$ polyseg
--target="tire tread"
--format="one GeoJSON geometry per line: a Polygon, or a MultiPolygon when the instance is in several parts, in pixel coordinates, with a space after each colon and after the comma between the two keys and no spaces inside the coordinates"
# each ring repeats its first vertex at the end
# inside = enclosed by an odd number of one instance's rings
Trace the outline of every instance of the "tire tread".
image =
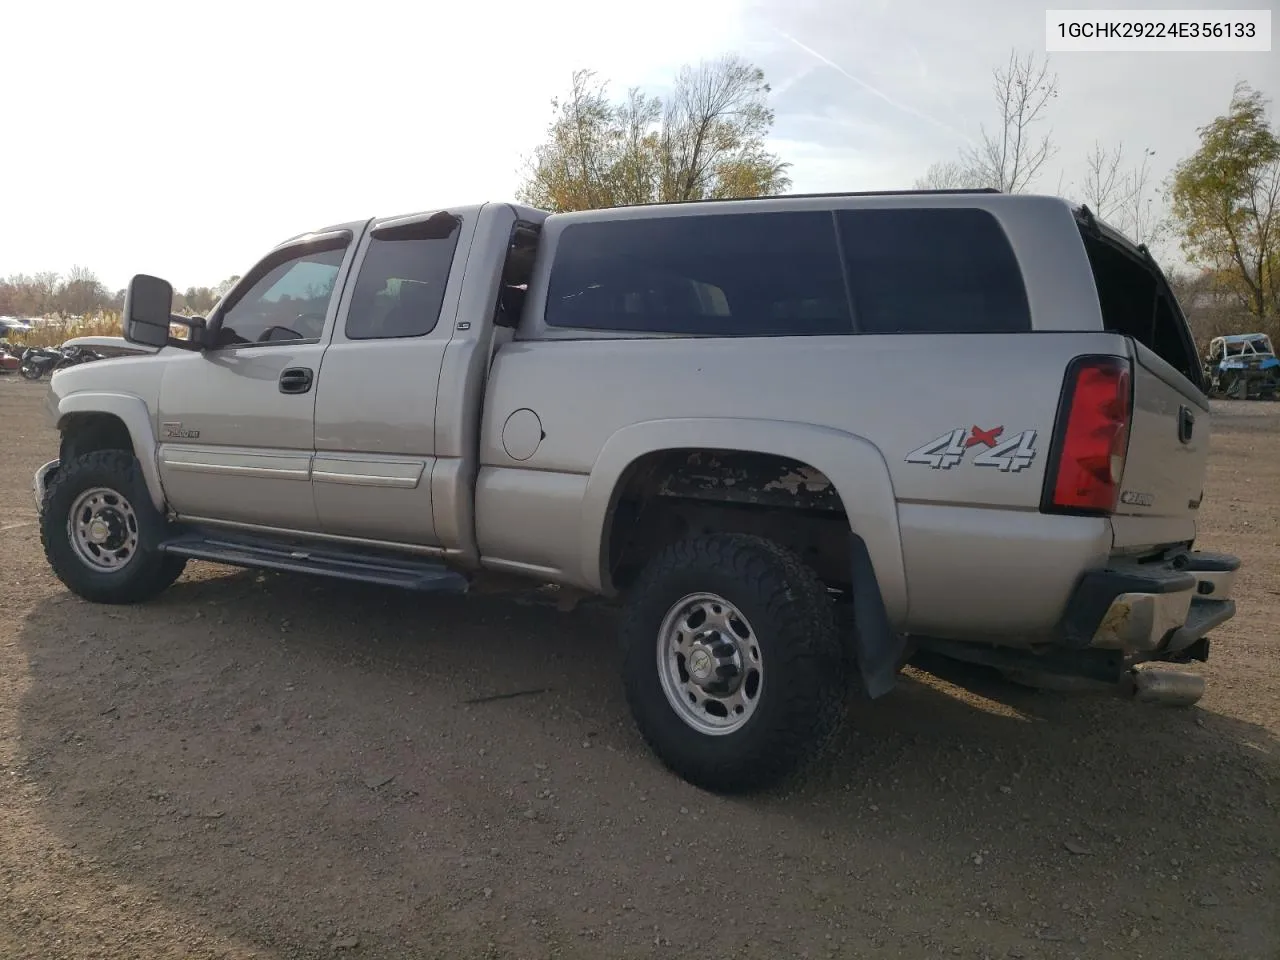
{"type": "Polygon", "coordinates": [[[153,506],[137,458],[129,451],[110,449],[83,454],[60,466],[48,484],[40,523],[41,543],[49,564],[60,581],[74,593],[89,601],[110,604],[138,603],[154,597],[176,581],[185,568],[186,559],[162,553],[158,548],[167,524],[163,515],[153,506]],[[66,532],[66,515],[76,494],[95,482],[112,487],[129,499],[139,523],[139,555],[119,573],[107,573],[91,570],[75,554],[66,532]]]}
{"type": "MultiPolygon", "coordinates": [[[[824,585],[797,555],[768,539],[749,534],[719,533],[677,541],[656,556],[640,575],[629,597],[622,632],[627,668],[627,696],[642,737],[663,762],[689,781],[716,791],[735,792],[760,788],[782,780],[821,754],[837,733],[844,716],[845,684],[844,658],[832,604],[824,585]],[[756,631],[774,630],[776,638],[766,662],[766,695],[782,699],[773,706],[773,721],[767,728],[754,730],[738,749],[689,751],[687,742],[669,743],[659,724],[647,716],[649,706],[638,671],[653,667],[655,637],[644,608],[651,604],[662,605],[665,587],[687,572],[701,570],[727,575],[757,607],[764,608],[766,624],[751,623],[756,631]]],[[[684,728],[689,736],[707,741],[722,740],[684,728]]]]}

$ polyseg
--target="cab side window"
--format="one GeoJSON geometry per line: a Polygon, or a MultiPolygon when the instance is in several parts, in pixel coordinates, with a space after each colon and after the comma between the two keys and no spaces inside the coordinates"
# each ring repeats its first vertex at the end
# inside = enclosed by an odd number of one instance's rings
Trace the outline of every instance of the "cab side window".
{"type": "Polygon", "coordinates": [[[757,337],[852,334],[853,329],[832,214],[828,211],[784,211],[759,213],[691,214],[577,223],[565,227],[557,241],[544,320],[551,327],[694,336],[757,337]]]}
{"type": "Polygon", "coordinates": [[[959,207],[852,209],[838,212],[837,218],[859,330],[871,334],[934,333],[1028,333],[1033,327],[1023,276],[1012,247],[999,222],[986,210],[959,207]]]}
{"type": "Polygon", "coordinates": [[[347,244],[335,248],[311,251],[285,259],[269,267],[222,315],[217,345],[224,346],[272,342],[282,340],[312,340],[320,338],[347,244]]]}
{"type": "Polygon", "coordinates": [[[438,215],[424,222],[374,230],[359,271],[345,323],[345,333],[348,340],[413,338],[423,336],[434,329],[438,321],[460,232],[457,219],[438,215]]]}

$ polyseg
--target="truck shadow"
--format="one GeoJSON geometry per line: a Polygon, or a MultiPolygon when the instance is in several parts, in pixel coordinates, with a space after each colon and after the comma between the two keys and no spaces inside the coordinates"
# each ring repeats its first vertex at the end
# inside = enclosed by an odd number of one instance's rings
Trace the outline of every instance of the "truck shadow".
{"type": "Polygon", "coordinates": [[[857,702],[829,757],[799,780],[764,794],[726,799],[698,791],[663,770],[634,732],[620,690],[613,610],[592,603],[565,614],[538,590],[486,597],[437,597],[194,565],[190,574],[151,605],[98,608],[61,594],[35,605],[20,632],[31,675],[23,705],[21,773],[48,798],[40,808],[50,830],[123,883],[138,884],[219,931],[252,932],[259,948],[315,956],[357,933],[363,956],[411,955],[451,943],[451,956],[481,956],[489,944],[527,956],[623,955],[623,946],[661,938],[741,957],[775,936],[820,949],[827,934],[922,944],[968,910],[992,918],[980,944],[957,931],[946,943],[1003,956],[1046,928],[1094,943],[1091,956],[1105,956],[1102,937],[1132,926],[1145,896],[1175,881],[1192,901],[1174,911],[1163,893],[1140,920],[1149,955],[1250,955],[1255,946],[1275,943],[1276,870],[1279,754],[1269,732],[1199,708],[1177,712],[1110,699],[1031,692],[972,669],[906,672],[895,692],[874,703],[857,702]],[[734,933],[709,931],[700,912],[672,910],[671,897],[717,898],[724,876],[752,875],[753,921],[734,933]],[[1230,871],[1198,854],[1197,828],[1210,821],[1237,856],[1230,871]],[[1200,891],[1223,890],[1210,906],[1196,906],[1200,891]]]}

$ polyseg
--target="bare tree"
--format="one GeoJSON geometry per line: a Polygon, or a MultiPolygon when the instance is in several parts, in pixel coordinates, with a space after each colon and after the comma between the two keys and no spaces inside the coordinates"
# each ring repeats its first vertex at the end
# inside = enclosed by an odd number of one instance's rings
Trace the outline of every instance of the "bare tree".
{"type": "Polygon", "coordinates": [[[1123,145],[1117,145],[1114,150],[1106,150],[1097,141],[1086,158],[1086,173],[1081,189],[1081,199],[1101,220],[1112,221],[1128,206],[1122,194],[1128,179],[1122,172],[1123,145]]]}
{"type": "Polygon", "coordinates": [[[913,188],[919,190],[976,189],[995,185],[985,181],[981,173],[967,167],[958,160],[933,163],[922,176],[914,181],[913,188]]]}
{"type": "Polygon", "coordinates": [[[1048,59],[1038,63],[1033,52],[1021,58],[1013,50],[1006,66],[994,71],[993,90],[1000,115],[999,128],[993,133],[982,127],[980,144],[961,153],[963,165],[979,173],[984,181],[1007,193],[1024,192],[1036,179],[1044,165],[1056,152],[1050,133],[1038,134],[1037,128],[1050,101],[1058,96],[1058,75],[1050,73],[1048,59]]]}
{"type": "Polygon", "coordinates": [[[60,274],[53,271],[43,271],[35,274],[31,279],[33,305],[30,312],[32,316],[49,316],[57,310],[57,297],[60,284],[60,274]]]}
{"type": "Polygon", "coordinates": [[[65,281],[58,290],[56,296],[56,310],[64,315],[84,317],[105,307],[109,296],[104,286],[93,271],[83,266],[73,266],[69,272],[65,281]]]}
{"type": "Polygon", "coordinates": [[[1169,228],[1162,204],[1158,203],[1159,193],[1152,182],[1150,162],[1155,152],[1144,147],[1139,163],[1126,168],[1123,144],[1119,144],[1111,151],[1096,143],[1085,159],[1086,172],[1080,190],[1080,198],[1099,217],[1128,235],[1137,243],[1152,246],[1164,238],[1169,228]]]}
{"type": "Polygon", "coordinates": [[[1147,147],[1143,152],[1141,162],[1130,171],[1124,180],[1123,194],[1126,211],[1124,221],[1132,238],[1140,244],[1151,245],[1164,237],[1168,231],[1167,219],[1156,202],[1158,194],[1151,182],[1150,158],[1156,154],[1147,147]]]}

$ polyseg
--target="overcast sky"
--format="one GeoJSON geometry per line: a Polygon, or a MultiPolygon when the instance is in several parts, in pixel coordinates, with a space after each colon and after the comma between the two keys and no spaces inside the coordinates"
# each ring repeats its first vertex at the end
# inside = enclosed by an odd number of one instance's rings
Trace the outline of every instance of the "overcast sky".
{"type": "MultiPolygon", "coordinates": [[[[222,0],[218,3],[71,2],[7,3],[0,71],[5,137],[0,156],[0,275],[88,266],[114,289],[138,271],[164,275],[178,286],[211,285],[248,268],[270,245],[309,228],[339,221],[513,196],[523,158],[536,145],[550,118],[549,99],[566,88],[572,69],[594,67],[620,90],[637,84],[659,94],[680,64],[735,51],[761,66],[774,87],[775,149],[793,163],[794,191],[905,188],[935,160],[948,159],[991,118],[991,70],[1015,48],[1044,53],[1044,5],[1015,0],[651,0],[638,5],[566,0],[516,4],[370,0],[222,0]]],[[[1154,150],[1157,176],[1196,146],[1196,129],[1226,108],[1235,81],[1245,80],[1274,98],[1280,93],[1280,52],[1265,53],[1139,54],[1053,54],[1061,91],[1048,122],[1061,150],[1037,186],[1048,193],[1080,177],[1081,158],[1094,141],[1154,150]]],[[[1268,7],[1275,1],[1199,3],[1198,8],[1268,7]]]]}

